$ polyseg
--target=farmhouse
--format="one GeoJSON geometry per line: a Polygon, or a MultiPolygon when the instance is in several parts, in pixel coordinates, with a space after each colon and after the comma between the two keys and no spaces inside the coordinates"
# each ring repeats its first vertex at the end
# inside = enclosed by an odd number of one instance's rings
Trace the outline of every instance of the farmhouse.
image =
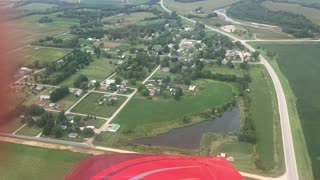
{"type": "Polygon", "coordinates": [[[221,29],[227,32],[234,32],[236,29],[237,28],[233,25],[225,25],[227,26],[222,26],[221,29]]]}
{"type": "Polygon", "coordinates": [[[50,100],[50,95],[40,95],[40,100],[50,100]]]}
{"type": "Polygon", "coordinates": [[[78,133],[70,133],[69,132],[68,137],[72,138],[76,138],[78,135],[78,133]]]}
{"type": "Polygon", "coordinates": [[[179,45],[180,48],[189,48],[193,47],[196,43],[201,43],[201,41],[197,40],[184,39],[182,40],[181,41],[179,45]]]}

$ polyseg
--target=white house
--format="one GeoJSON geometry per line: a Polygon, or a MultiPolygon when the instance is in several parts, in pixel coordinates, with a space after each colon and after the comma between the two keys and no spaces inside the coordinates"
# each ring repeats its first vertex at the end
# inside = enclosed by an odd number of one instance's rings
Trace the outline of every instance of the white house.
{"type": "Polygon", "coordinates": [[[50,95],[40,95],[40,100],[50,100],[50,95]]]}
{"type": "Polygon", "coordinates": [[[196,87],[197,86],[191,85],[189,87],[189,91],[194,91],[196,87]]]}

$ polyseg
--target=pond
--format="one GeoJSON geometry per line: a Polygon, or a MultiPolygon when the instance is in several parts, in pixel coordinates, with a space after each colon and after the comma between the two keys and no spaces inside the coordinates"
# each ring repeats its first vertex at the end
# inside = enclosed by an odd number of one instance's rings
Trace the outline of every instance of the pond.
{"type": "Polygon", "coordinates": [[[240,131],[240,112],[238,107],[234,107],[231,111],[226,111],[223,115],[212,120],[208,120],[204,121],[188,126],[174,129],[166,133],[151,137],[142,138],[133,140],[132,142],[140,144],[153,145],[175,147],[173,148],[194,149],[199,148],[201,139],[204,134],[209,132],[220,133],[225,133],[236,132],[236,133],[240,131]]]}

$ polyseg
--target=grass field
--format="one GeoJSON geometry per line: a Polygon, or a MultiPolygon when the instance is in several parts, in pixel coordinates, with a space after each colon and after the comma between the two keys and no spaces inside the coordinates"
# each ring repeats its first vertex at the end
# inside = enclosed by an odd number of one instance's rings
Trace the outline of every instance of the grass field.
{"type": "Polygon", "coordinates": [[[250,88],[252,91],[250,94],[251,99],[251,103],[249,113],[250,113],[255,124],[257,136],[257,143],[255,149],[259,159],[261,160],[266,167],[274,168],[276,174],[282,173],[284,170],[284,164],[281,134],[279,130],[280,122],[278,110],[276,94],[275,93],[273,84],[269,75],[265,69],[261,67],[252,67],[250,72],[252,79],[252,83],[250,83],[250,88]]]}
{"type": "Polygon", "coordinates": [[[24,17],[13,22],[16,24],[11,26],[14,26],[10,29],[14,29],[10,33],[12,34],[11,38],[16,41],[23,45],[28,44],[34,41],[38,40],[47,36],[55,36],[66,32],[69,31],[69,27],[73,25],[79,24],[79,19],[71,18],[60,17],[56,17],[57,13],[52,13],[54,14],[40,15],[33,15],[24,17]],[[43,16],[47,16],[52,19],[53,19],[53,22],[49,23],[39,23],[38,21],[41,17],[45,17],[43,16]]]}
{"type": "Polygon", "coordinates": [[[136,95],[129,103],[113,121],[115,123],[119,123],[123,129],[133,129],[139,126],[167,121],[174,121],[185,116],[205,111],[214,106],[226,103],[232,101],[234,94],[231,85],[224,83],[206,80],[195,82],[200,86],[200,90],[199,94],[195,96],[189,95],[184,96],[181,100],[177,101],[172,99],[168,100],[159,99],[155,100],[149,100],[143,97],[136,95]]]}
{"type": "Polygon", "coordinates": [[[203,7],[205,11],[206,10],[211,11],[215,9],[217,9],[231,5],[231,4],[240,1],[238,0],[206,0],[188,3],[184,3],[176,2],[173,0],[165,0],[164,3],[169,10],[175,11],[179,14],[191,14],[194,9],[198,7],[203,7]]]}
{"type": "Polygon", "coordinates": [[[317,127],[319,127],[318,115],[320,107],[317,101],[319,97],[318,93],[320,88],[318,81],[319,71],[320,65],[317,58],[319,55],[320,44],[293,44],[285,43],[281,44],[277,43],[253,43],[253,45],[263,47],[270,51],[277,52],[278,56],[276,59],[271,59],[269,60],[279,76],[285,91],[289,112],[290,119],[297,162],[300,179],[320,179],[320,175],[318,169],[320,165],[319,154],[320,156],[319,145],[320,144],[319,137],[319,131],[317,127]],[[314,178],[311,171],[313,169],[314,178]]]}
{"type": "Polygon", "coordinates": [[[278,3],[270,1],[264,1],[263,4],[263,6],[271,10],[276,11],[284,11],[293,13],[298,14],[304,15],[314,23],[318,25],[320,25],[320,10],[316,10],[318,9],[304,7],[300,5],[296,4],[282,3],[278,3]]]}
{"type": "Polygon", "coordinates": [[[119,99],[115,102],[117,103],[113,106],[107,104],[108,98],[103,96],[105,95],[104,94],[96,93],[91,93],[81,101],[77,106],[72,109],[72,112],[74,112],[92,115],[103,117],[111,117],[112,115],[126,99],[126,97],[120,96],[115,96],[119,99]],[[100,99],[106,99],[106,101],[101,105],[99,105],[99,103],[98,99],[102,98],[100,99]]]}
{"type": "Polygon", "coordinates": [[[38,3],[30,3],[30,4],[23,6],[22,6],[17,9],[22,10],[31,10],[29,11],[38,10],[43,10],[50,9],[58,6],[56,4],[52,4],[38,3]]]}
{"type": "Polygon", "coordinates": [[[104,80],[114,72],[115,68],[116,67],[112,64],[110,64],[110,61],[114,62],[118,61],[113,59],[99,58],[95,58],[93,62],[88,66],[78,71],[74,74],[65,80],[60,83],[59,86],[66,86],[73,87],[73,84],[77,77],[81,74],[85,75],[87,76],[89,80],[96,80],[100,82],[101,82],[104,80]]]}
{"type": "Polygon", "coordinates": [[[18,131],[17,134],[21,135],[30,136],[36,136],[43,131],[42,130],[42,129],[35,126],[29,127],[30,126],[25,126],[25,127],[18,131]]]}
{"type": "Polygon", "coordinates": [[[36,61],[37,61],[41,64],[50,62],[55,61],[63,57],[72,51],[69,49],[58,48],[54,48],[38,47],[39,48],[32,47],[28,47],[23,49],[22,50],[17,52],[19,57],[18,58],[18,64],[21,65],[27,65],[31,64],[36,61]]]}
{"type": "Polygon", "coordinates": [[[87,155],[65,151],[57,150],[41,148],[22,145],[0,142],[0,160],[1,158],[0,169],[1,179],[20,180],[23,176],[25,180],[26,179],[39,180],[43,179],[52,180],[63,179],[65,175],[69,172],[76,163],[85,158],[89,156],[87,155]]]}

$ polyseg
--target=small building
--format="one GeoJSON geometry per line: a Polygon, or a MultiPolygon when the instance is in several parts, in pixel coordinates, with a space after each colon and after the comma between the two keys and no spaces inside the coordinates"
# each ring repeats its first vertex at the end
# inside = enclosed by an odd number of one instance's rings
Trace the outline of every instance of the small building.
{"type": "Polygon", "coordinates": [[[113,132],[117,132],[117,131],[120,127],[120,125],[118,124],[110,124],[106,130],[106,131],[113,132]]]}
{"type": "Polygon", "coordinates": [[[233,25],[225,25],[227,26],[222,26],[221,29],[227,32],[234,32],[236,29],[237,28],[233,25]]]}
{"type": "Polygon", "coordinates": [[[76,90],[74,94],[77,96],[81,96],[81,95],[83,92],[83,90],[77,90],[77,92],[76,90]]]}
{"type": "Polygon", "coordinates": [[[70,121],[74,120],[75,116],[71,115],[67,115],[66,118],[69,122],[70,121]]]}
{"type": "Polygon", "coordinates": [[[93,126],[86,126],[86,128],[95,129],[95,127],[93,126]]]}
{"type": "Polygon", "coordinates": [[[39,91],[43,90],[43,86],[38,86],[37,85],[36,90],[39,91]]]}
{"type": "Polygon", "coordinates": [[[50,102],[49,107],[53,107],[57,104],[54,103],[51,103],[50,102]]]}
{"type": "Polygon", "coordinates": [[[20,70],[23,71],[28,71],[29,72],[33,70],[26,67],[21,67],[20,70]]]}
{"type": "Polygon", "coordinates": [[[65,130],[67,127],[67,125],[61,125],[61,127],[60,125],[61,129],[65,130]]]}
{"type": "Polygon", "coordinates": [[[117,81],[114,79],[107,79],[106,81],[105,79],[105,84],[108,86],[111,84],[115,83],[117,81]]]}
{"type": "Polygon", "coordinates": [[[40,95],[40,100],[50,100],[50,95],[40,95]]]}
{"type": "Polygon", "coordinates": [[[194,91],[196,88],[196,86],[192,85],[189,86],[189,91],[194,91]]]}
{"type": "Polygon", "coordinates": [[[72,138],[76,138],[78,135],[78,133],[70,133],[69,132],[68,137],[72,138]]]}

